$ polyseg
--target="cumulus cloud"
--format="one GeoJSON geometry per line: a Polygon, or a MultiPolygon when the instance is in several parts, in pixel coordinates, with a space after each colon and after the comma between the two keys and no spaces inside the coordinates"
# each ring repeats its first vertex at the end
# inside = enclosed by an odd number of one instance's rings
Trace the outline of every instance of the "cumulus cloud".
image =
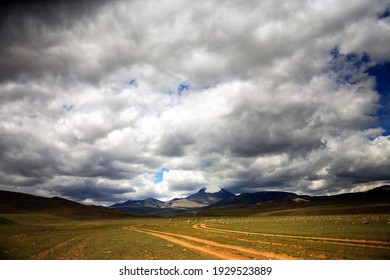
{"type": "Polygon", "coordinates": [[[151,196],[164,199],[188,195],[203,185],[212,191],[222,187],[238,193],[273,189],[312,194],[324,194],[366,189],[389,181],[390,140],[378,120],[378,110],[384,110],[380,93],[376,91],[376,79],[368,74],[369,68],[389,60],[389,17],[384,16],[388,2],[356,0],[347,2],[333,1],[223,1],[205,1],[195,4],[189,1],[21,1],[3,4],[0,17],[0,135],[0,188],[46,195],[57,195],[84,202],[105,204],[151,196]],[[161,181],[155,182],[155,176],[163,167],[168,168],[161,181]]]}

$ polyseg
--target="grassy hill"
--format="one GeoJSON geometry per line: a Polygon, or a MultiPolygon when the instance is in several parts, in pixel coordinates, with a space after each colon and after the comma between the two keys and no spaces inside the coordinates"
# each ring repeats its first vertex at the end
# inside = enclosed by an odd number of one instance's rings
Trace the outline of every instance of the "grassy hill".
{"type": "Polygon", "coordinates": [[[85,205],[72,201],[56,197],[48,198],[21,193],[6,191],[0,191],[0,213],[25,214],[46,214],[67,217],[75,219],[111,218],[121,218],[134,216],[132,214],[112,209],[110,209],[100,206],[91,206],[85,205]]]}

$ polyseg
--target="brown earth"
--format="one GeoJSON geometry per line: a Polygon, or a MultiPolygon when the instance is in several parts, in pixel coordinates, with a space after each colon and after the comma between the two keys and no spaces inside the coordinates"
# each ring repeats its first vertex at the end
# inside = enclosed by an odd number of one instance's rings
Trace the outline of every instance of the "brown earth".
{"type": "Polygon", "coordinates": [[[216,232],[225,232],[242,234],[247,235],[252,235],[270,237],[277,237],[291,239],[302,239],[307,240],[318,241],[326,243],[340,244],[344,245],[360,247],[367,247],[385,249],[390,249],[390,242],[373,240],[352,239],[332,238],[321,237],[303,236],[296,236],[275,234],[261,233],[243,231],[231,230],[216,228],[208,226],[205,224],[197,224],[192,227],[199,230],[204,230],[216,232]]]}
{"type": "Polygon", "coordinates": [[[201,238],[180,234],[176,234],[153,230],[149,230],[132,227],[124,227],[128,230],[133,230],[138,232],[147,234],[152,235],[179,245],[185,247],[185,248],[194,250],[211,255],[220,259],[228,260],[251,259],[281,259],[279,260],[298,259],[284,254],[278,254],[271,252],[261,251],[250,248],[235,245],[225,244],[201,238]]]}

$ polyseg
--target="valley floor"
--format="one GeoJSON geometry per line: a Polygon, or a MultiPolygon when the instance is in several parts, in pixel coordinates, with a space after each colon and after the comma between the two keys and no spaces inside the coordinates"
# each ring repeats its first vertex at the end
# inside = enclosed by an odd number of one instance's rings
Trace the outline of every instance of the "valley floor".
{"type": "Polygon", "coordinates": [[[93,259],[97,260],[112,259],[134,260],[169,259],[197,260],[202,259],[330,259],[390,259],[390,214],[330,215],[308,216],[267,216],[188,218],[139,218],[108,220],[75,220],[58,216],[31,214],[0,214],[0,259],[93,259]]]}

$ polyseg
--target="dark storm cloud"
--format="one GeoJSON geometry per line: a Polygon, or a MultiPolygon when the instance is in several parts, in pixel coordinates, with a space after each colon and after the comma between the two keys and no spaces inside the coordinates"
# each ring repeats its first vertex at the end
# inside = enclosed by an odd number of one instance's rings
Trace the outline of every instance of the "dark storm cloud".
{"type": "Polygon", "coordinates": [[[107,203],[114,203],[123,200],[124,195],[135,192],[135,189],[130,187],[125,189],[119,188],[118,189],[115,185],[111,185],[99,182],[95,179],[86,179],[76,184],[72,185],[72,183],[64,185],[54,186],[55,191],[59,196],[66,197],[73,200],[84,201],[88,202],[88,199],[92,198],[96,201],[101,201],[107,203]]]}
{"type": "Polygon", "coordinates": [[[28,133],[24,132],[14,133],[9,132],[4,134],[0,139],[0,154],[2,159],[0,162],[1,170],[7,174],[21,176],[29,178],[31,183],[35,183],[40,181],[46,177],[50,177],[58,171],[57,161],[55,160],[54,151],[44,145],[41,140],[36,138],[28,133]]]}
{"type": "Polygon", "coordinates": [[[351,149],[346,152],[344,156],[333,162],[330,167],[330,174],[334,175],[335,182],[333,183],[337,184],[336,180],[340,180],[344,182],[350,182],[358,184],[361,183],[366,183],[376,181],[386,181],[390,180],[390,173],[388,172],[390,165],[389,149],[390,137],[381,136],[376,139],[369,145],[359,149],[357,144],[349,144],[356,149],[351,149]]]}
{"type": "MultiPolygon", "coordinates": [[[[69,83],[79,80],[94,84],[98,84],[105,74],[127,64],[132,61],[132,50],[126,48],[122,49],[120,45],[110,45],[109,40],[105,43],[101,35],[104,30],[95,29],[93,19],[109,1],[18,1],[16,3],[5,6],[2,10],[0,26],[0,36],[2,40],[0,47],[0,66],[2,70],[0,76],[0,81],[11,81],[15,80],[24,81],[46,77],[52,77],[69,83]],[[90,30],[88,37],[83,37],[84,30],[90,30]],[[93,44],[100,41],[103,45],[99,46],[93,44]]],[[[101,27],[108,32],[113,26],[108,23],[101,27]]],[[[111,15],[114,21],[116,15],[111,15]]]]}
{"type": "Polygon", "coordinates": [[[160,145],[158,149],[159,153],[162,155],[169,157],[179,157],[184,155],[186,147],[190,145],[195,143],[196,135],[195,135],[189,131],[188,134],[184,133],[174,133],[170,135],[165,135],[160,141],[160,145]]]}
{"type": "Polygon", "coordinates": [[[289,151],[297,152],[319,148],[324,143],[321,143],[321,135],[315,134],[315,130],[312,130],[310,135],[305,131],[309,125],[310,118],[314,113],[315,108],[313,108],[300,104],[291,107],[279,112],[271,112],[266,109],[262,110],[259,108],[252,108],[249,106],[238,108],[227,118],[226,122],[229,126],[221,136],[221,142],[223,143],[225,138],[229,141],[227,145],[230,151],[235,155],[245,157],[257,156],[262,154],[273,153],[279,153],[289,151]],[[245,126],[241,125],[245,122],[245,126]]]}
{"type": "Polygon", "coordinates": [[[0,81],[38,78],[44,75],[55,75],[72,74],[71,69],[72,65],[77,64],[76,57],[69,53],[65,53],[53,56],[45,51],[56,47],[60,48],[65,43],[67,30],[70,31],[81,22],[86,21],[107,1],[97,1],[8,1],[1,3],[0,16],[0,35],[2,42],[0,46],[0,67],[2,70],[0,76],[0,81]]]}

